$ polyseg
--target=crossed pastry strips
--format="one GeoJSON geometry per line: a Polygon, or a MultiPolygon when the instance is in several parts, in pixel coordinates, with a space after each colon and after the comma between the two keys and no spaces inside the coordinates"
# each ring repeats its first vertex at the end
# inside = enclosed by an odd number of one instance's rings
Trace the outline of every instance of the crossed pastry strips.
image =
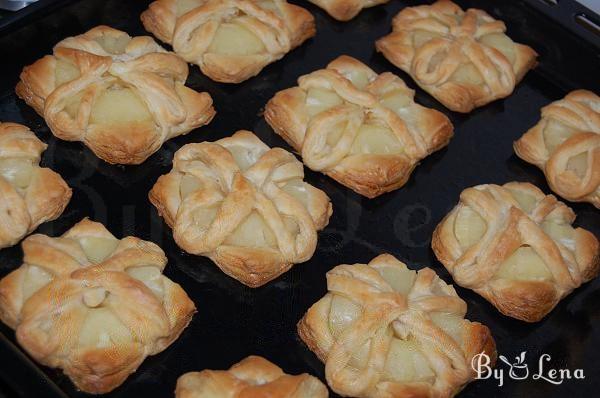
{"type": "Polygon", "coordinates": [[[447,145],[453,133],[453,128],[448,118],[438,111],[421,106],[413,101],[414,91],[408,88],[400,78],[388,72],[379,75],[356,59],[342,55],[325,68],[299,78],[299,86],[278,92],[265,107],[265,118],[272,128],[302,155],[304,163],[311,169],[323,172],[344,185],[365,196],[372,198],[400,187],[405,184],[418,162],[431,153],[447,145]]]}
{"type": "Polygon", "coordinates": [[[127,164],[140,164],[158,149],[166,140],[186,133],[209,122],[215,114],[210,94],[197,92],[184,85],[188,75],[187,63],[172,53],[167,52],[150,37],[131,37],[124,32],[104,26],[99,26],[81,35],[65,39],[55,46],[53,55],[47,56],[24,68],[16,90],[17,94],[43,116],[52,131],[58,138],[70,141],[82,141],[100,158],[110,163],[127,164]]]}
{"type": "Polygon", "coordinates": [[[518,140],[514,144],[515,151],[519,157],[543,170],[550,186],[554,192],[571,201],[587,201],[600,209],[600,97],[589,91],[583,90],[577,90],[570,93],[563,99],[552,103],[543,108],[541,120],[518,140]]]}
{"type": "Polygon", "coordinates": [[[571,227],[576,216],[571,209],[551,195],[546,195],[532,184],[512,182],[504,185],[481,185],[464,190],[460,196],[460,202],[444,219],[435,230],[432,242],[433,251],[459,285],[473,290],[495,305],[503,314],[529,322],[539,321],[555,307],[560,300],[582,284],[597,276],[600,268],[600,245],[595,236],[586,230],[571,227]]]}
{"type": "Polygon", "coordinates": [[[451,110],[459,112],[469,112],[475,108],[511,94],[517,84],[529,70],[536,65],[536,52],[527,46],[513,42],[505,33],[506,28],[503,22],[492,18],[486,12],[476,9],[463,10],[451,1],[441,0],[434,4],[405,8],[393,19],[393,32],[377,41],[376,47],[389,61],[409,74],[423,88],[451,110]]]}
{"type": "Polygon", "coordinates": [[[196,307],[179,285],[162,275],[167,260],[162,250],[154,244],[130,236],[119,241],[100,224],[84,219],[59,238],[53,238],[43,235],[33,235],[23,242],[24,264],[0,281],[0,319],[16,331],[17,340],[30,355],[43,365],[61,368],[80,390],[90,393],[106,393],[120,385],[148,356],[161,352],[175,340],[190,321],[196,307]]]}
{"type": "Polygon", "coordinates": [[[483,352],[490,357],[492,367],[496,357],[495,344],[487,326],[464,319],[467,308],[466,303],[458,297],[453,287],[445,284],[429,267],[414,272],[388,253],[373,259],[369,264],[339,265],[327,273],[328,293],[310,308],[298,325],[299,335],[312,351],[324,362],[327,381],[330,387],[340,395],[362,398],[415,397],[452,397],[474,378],[471,362],[474,355],[483,352]]]}
{"type": "Polygon", "coordinates": [[[390,0],[308,0],[323,9],[332,17],[340,21],[348,21],[355,17],[362,9],[371,7],[388,2],[390,0]]]}
{"type": "Polygon", "coordinates": [[[215,81],[231,83],[238,83],[258,74],[265,66],[277,60],[315,34],[316,30],[313,16],[305,9],[282,0],[158,0],[150,4],[149,9],[142,13],[141,18],[145,28],[161,40],[172,45],[176,53],[189,62],[198,65],[203,73],[215,81]]]}
{"type": "Polygon", "coordinates": [[[47,168],[39,167],[42,152],[48,147],[42,142],[25,126],[14,123],[0,123],[0,248],[11,246],[15,244],[38,227],[41,223],[56,219],[64,210],[70,200],[72,192],[60,175],[47,168]]]}
{"type": "Polygon", "coordinates": [[[284,373],[282,369],[265,359],[257,356],[249,356],[225,371],[205,370],[201,372],[190,372],[183,375],[178,379],[175,394],[176,398],[211,398],[215,397],[232,398],[328,398],[328,390],[318,379],[308,374],[293,376],[284,373]]]}
{"type": "Polygon", "coordinates": [[[155,205],[173,231],[174,238],[178,245],[189,253],[206,256],[212,260],[228,275],[251,287],[257,287],[273,279],[289,269],[293,264],[306,261],[312,257],[317,243],[317,232],[326,226],[332,211],[329,199],[325,193],[303,181],[304,173],[302,164],[290,153],[280,148],[271,149],[250,131],[238,131],[232,136],[212,143],[208,142],[186,145],[176,152],[172,171],[168,174],[161,176],[149,194],[150,201],[155,205]]]}

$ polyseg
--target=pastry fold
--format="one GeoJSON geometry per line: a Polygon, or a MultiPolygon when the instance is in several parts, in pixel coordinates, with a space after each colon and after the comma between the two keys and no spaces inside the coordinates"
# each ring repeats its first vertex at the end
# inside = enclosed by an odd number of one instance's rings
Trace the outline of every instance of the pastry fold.
{"type": "Polygon", "coordinates": [[[311,307],[298,324],[298,331],[301,338],[325,365],[326,378],[330,387],[340,395],[361,398],[417,397],[452,397],[475,377],[471,362],[475,355],[482,353],[488,356],[492,367],[496,359],[495,343],[488,328],[482,324],[464,319],[467,309],[466,303],[458,297],[453,287],[444,283],[429,267],[414,272],[388,253],[374,258],[369,264],[339,265],[327,273],[328,293],[311,307]]]}
{"type": "Polygon", "coordinates": [[[495,100],[509,96],[527,72],[537,64],[537,53],[530,47],[514,42],[505,34],[506,26],[502,21],[494,19],[484,11],[477,9],[464,10],[449,0],[440,0],[433,4],[405,8],[393,18],[392,33],[376,41],[376,48],[393,64],[407,73],[426,91],[451,110],[465,113],[495,100]]]}
{"type": "Polygon", "coordinates": [[[204,74],[215,81],[229,83],[238,83],[256,75],[267,65],[280,59],[287,53],[301,44],[316,33],[314,18],[307,10],[282,0],[156,0],[149,7],[140,17],[146,30],[152,33],[161,40],[172,45],[175,52],[188,62],[198,65],[204,74]]]}
{"type": "Polygon", "coordinates": [[[369,8],[375,6],[388,2],[390,0],[308,0],[323,9],[331,16],[337,20],[342,21],[347,21],[352,19],[357,15],[365,8],[369,8]]]}
{"type": "Polygon", "coordinates": [[[524,160],[537,166],[544,172],[549,185],[553,191],[567,200],[575,202],[591,202],[595,207],[600,208],[600,97],[588,90],[575,90],[562,99],[554,102],[542,108],[540,121],[513,144],[517,155],[524,160]]]}
{"type": "Polygon", "coordinates": [[[148,36],[130,37],[127,33],[105,26],[99,26],[81,35],[64,39],[55,46],[53,53],[24,68],[15,92],[43,117],[55,136],[66,141],[81,141],[100,158],[112,164],[140,164],[159,149],[165,141],[188,132],[209,122],[215,114],[210,94],[197,92],[185,86],[188,75],[188,65],[174,54],[166,51],[148,36]]]}
{"type": "Polygon", "coordinates": [[[284,373],[282,369],[262,357],[256,356],[249,356],[225,371],[205,370],[198,372],[189,372],[178,378],[175,394],[176,398],[213,398],[217,397],[230,398],[328,398],[328,393],[327,387],[315,377],[308,374],[303,374],[294,376],[284,373]]]}
{"type": "Polygon", "coordinates": [[[582,284],[597,276],[600,268],[600,246],[597,238],[591,232],[571,226],[576,216],[571,209],[551,195],[546,195],[536,187],[528,183],[511,182],[501,186],[489,184],[476,186],[462,191],[458,204],[435,229],[432,240],[432,247],[438,259],[447,269],[459,285],[473,290],[492,303],[502,314],[528,322],[538,322],[546,315],[567,295],[582,284]]]}
{"type": "Polygon", "coordinates": [[[288,270],[293,264],[306,261],[312,257],[317,244],[317,232],[327,226],[332,210],[330,200],[324,192],[303,181],[304,175],[303,165],[290,153],[280,148],[270,148],[250,131],[238,131],[233,136],[216,141],[190,144],[184,146],[176,152],[171,172],[160,177],[148,195],[150,200],[173,231],[175,242],[188,253],[209,257],[227,274],[251,287],[261,286],[288,270]]]}
{"type": "Polygon", "coordinates": [[[56,219],[60,216],[71,199],[72,191],[60,175],[47,168],[43,168],[39,166],[42,154],[48,146],[38,139],[33,132],[23,125],[5,122],[0,124],[0,248],[14,245],[44,222],[56,219]]]}
{"type": "Polygon", "coordinates": [[[278,92],[266,105],[265,118],[274,130],[302,155],[303,162],[313,170],[322,172],[362,195],[372,198],[400,187],[405,184],[418,162],[433,152],[447,145],[453,134],[453,126],[447,117],[438,111],[424,107],[414,102],[414,91],[408,88],[400,78],[388,72],[379,75],[359,61],[348,56],[340,56],[325,68],[298,78],[298,86],[278,92]]]}
{"type": "Polygon", "coordinates": [[[58,239],[39,234],[28,237],[23,243],[24,263],[0,281],[0,320],[15,330],[17,341],[35,360],[46,366],[61,369],[81,391],[97,394],[109,392],[121,384],[149,356],[161,352],[177,338],[190,321],[196,307],[180,286],[162,275],[167,260],[162,250],[153,243],[130,236],[118,241],[102,224],[83,219],[58,239]]]}

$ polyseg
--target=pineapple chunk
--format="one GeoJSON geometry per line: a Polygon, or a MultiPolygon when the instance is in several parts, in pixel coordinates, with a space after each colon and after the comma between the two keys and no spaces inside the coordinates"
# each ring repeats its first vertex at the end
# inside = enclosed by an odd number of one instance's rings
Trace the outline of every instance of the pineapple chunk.
{"type": "Polygon", "coordinates": [[[567,169],[572,171],[581,179],[585,177],[588,167],[588,152],[583,152],[579,154],[570,158],[567,164],[567,169]]]}
{"type": "Polygon", "coordinates": [[[575,131],[571,128],[565,125],[560,122],[553,120],[547,122],[543,132],[544,139],[547,149],[550,154],[559,146],[572,135],[575,131]]]}
{"type": "Polygon", "coordinates": [[[93,237],[84,237],[79,239],[79,243],[88,259],[93,263],[96,264],[100,263],[110,256],[118,246],[119,240],[113,238],[93,237]]]}
{"type": "Polygon", "coordinates": [[[337,295],[333,295],[331,302],[329,317],[329,326],[333,336],[337,337],[357,319],[361,314],[362,309],[359,305],[344,297],[337,295]]]}
{"type": "Polygon", "coordinates": [[[125,53],[126,48],[129,43],[132,39],[128,35],[124,33],[116,36],[110,35],[103,35],[95,39],[104,49],[107,52],[111,54],[117,55],[125,53]]]}
{"type": "Polygon", "coordinates": [[[377,270],[384,280],[396,291],[403,295],[407,295],[412,288],[417,276],[416,272],[405,267],[403,268],[396,266],[381,266],[377,268],[377,270]]]}
{"type": "Polygon", "coordinates": [[[539,255],[529,246],[522,246],[515,251],[500,267],[496,274],[496,276],[500,278],[529,281],[552,280],[552,275],[539,255]]]}
{"type": "Polygon", "coordinates": [[[430,383],[434,381],[435,375],[428,363],[427,359],[421,352],[419,345],[415,342],[411,340],[402,340],[394,338],[391,343],[389,351],[386,360],[384,371],[384,379],[399,382],[417,382],[417,381],[430,383]]]}
{"type": "Polygon", "coordinates": [[[94,124],[117,124],[135,122],[151,122],[153,119],[146,105],[132,89],[115,85],[102,92],[93,105],[90,117],[90,122],[94,124]]]}
{"type": "Polygon", "coordinates": [[[162,298],[164,292],[163,277],[160,269],[154,266],[140,266],[128,268],[126,271],[130,276],[144,283],[157,297],[162,298]]]}
{"type": "Polygon", "coordinates": [[[26,269],[26,273],[25,278],[23,282],[23,301],[25,301],[38,291],[40,289],[49,283],[53,279],[53,275],[49,272],[42,268],[34,265],[28,265],[26,269]]]}
{"type": "Polygon", "coordinates": [[[453,74],[451,79],[459,83],[476,85],[480,85],[484,83],[483,77],[475,66],[471,62],[466,64],[461,64],[456,70],[453,74]]]}
{"type": "Polygon", "coordinates": [[[364,124],[360,128],[351,148],[351,154],[394,154],[402,152],[402,145],[398,139],[391,130],[383,126],[364,124]]]}
{"type": "Polygon", "coordinates": [[[269,247],[273,248],[277,247],[277,239],[262,217],[257,211],[252,211],[248,217],[241,223],[225,241],[225,244],[237,246],[250,247],[269,247]]]}
{"type": "Polygon", "coordinates": [[[529,214],[533,211],[537,203],[536,198],[521,191],[517,190],[511,190],[510,191],[512,195],[518,203],[520,208],[525,212],[529,214]]]}
{"type": "Polygon", "coordinates": [[[127,328],[116,316],[109,308],[101,307],[90,309],[86,318],[79,332],[79,343],[85,347],[89,347],[104,348],[119,344],[123,344],[131,341],[132,337],[130,332],[127,328]]]}
{"type": "Polygon", "coordinates": [[[223,23],[218,27],[214,37],[208,49],[209,53],[213,53],[227,55],[252,55],[262,53],[266,51],[263,42],[255,35],[241,24],[235,22],[223,23]]]}
{"type": "Polygon", "coordinates": [[[2,177],[11,184],[21,189],[24,189],[28,187],[32,178],[34,167],[31,159],[21,158],[9,158],[5,159],[0,159],[0,177],[2,177]]]}
{"type": "Polygon", "coordinates": [[[74,80],[80,76],[80,71],[78,67],[68,61],[64,60],[58,58],[56,62],[55,75],[55,86],[57,87],[63,84],[74,80]]]}
{"type": "Polygon", "coordinates": [[[487,225],[484,219],[477,213],[468,206],[461,207],[456,216],[454,226],[454,233],[459,243],[463,250],[468,248],[477,243],[483,236],[487,229],[487,225]]]}
{"type": "Polygon", "coordinates": [[[232,155],[239,168],[243,171],[248,169],[257,162],[258,158],[256,153],[243,146],[234,145],[232,146],[228,146],[227,149],[232,155]]]}
{"type": "Polygon", "coordinates": [[[337,95],[334,91],[329,90],[320,88],[311,88],[307,91],[306,102],[306,108],[310,118],[324,111],[344,103],[343,99],[337,95]]]}
{"type": "Polygon", "coordinates": [[[484,36],[480,38],[480,42],[501,52],[507,59],[510,63],[514,65],[516,58],[515,45],[513,41],[506,35],[502,33],[493,33],[484,36]]]}
{"type": "Polygon", "coordinates": [[[381,96],[381,104],[385,107],[397,113],[402,109],[406,107],[412,103],[412,99],[405,91],[397,89],[399,90],[392,90],[385,93],[381,96]]]}
{"type": "Polygon", "coordinates": [[[560,224],[554,221],[550,220],[545,220],[541,225],[542,229],[554,240],[560,243],[573,252],[575,250],[574,229],[571,225],[567,224],[560,224]]]}

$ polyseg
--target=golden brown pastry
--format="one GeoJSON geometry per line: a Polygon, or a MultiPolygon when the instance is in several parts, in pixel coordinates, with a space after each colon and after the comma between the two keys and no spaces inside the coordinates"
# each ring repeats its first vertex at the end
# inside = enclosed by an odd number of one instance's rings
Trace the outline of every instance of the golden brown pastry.
{"type": "Polygon", "coordinates": [[[172,53],[167,52],[150,37],[131,37],[124,32],[105,26],[98,26],[84,34],[63,40],[55,46],[53,55],[45,56],[33,64],[24,68],[16,90],[17,94],[43,116],[54,135],[63,140],[83,142],[100,158],[110,163],[127,164],[139,164],[159,149],[166,140],[184,134],[209,122],[215,114],[210,94],[197,92],[184,85],[188,75],[187,63],[172,53]]]}
{"type": "Polygon", "coordinates": [[[265,118],[274,130],[302,155],[303,161],[309,168],[326,174],[362,195],[372,198],[400,187],[405,184],[418,162],[431,153],[447,145],[453,134],[453,128],[448,118],[438,111],[426,108],[414,102],[414,91],[408,88],[400,78],[388,72],[379,75],[356,59],[346,56],[341,56],[329,64],[326,68],[298,78],[298,86],[278,92],[266,105],[265,118]]]}
{"type": "Polygon", "coordinates": [[[178,378],[175,394],[176,398],[328,398],[328,393],[326,386],[316,378],[306,373],[295,376],[285,374],[282,369],[260,356],[249,356],[225,371],[205,370],[198,372],[189,372],[178,378]]]}
{"type": "Polygon", "coordinates": [[[161,40],[172,45],[175,52],[188,62],[198,65],[203,73],[215,81],[230,83],[238,83],[256,75],[267,65],[280,59],[288,52],[301,44],[316,33],[314,18],[307,10],[282,0],[155,0],[141,16],[145,28],[161,40]]]}
{"type": "Polygon", "coordinates": [[[484,11],[476,9],[463,10],[451,1],[441,0],[433,4],[404,8],[393,20],[393,32],[376,42],[376,48],[392,63],[407,73],[426,91],[451,110],[459,112],[469,112],[473,109],[509,95],[527,72],[536,65],[537,53],[530,47],[514,42],[505,34],[506,28],[502,21],[494,19],[484,11]]]}
{"type": "Polygon", "coordinates": [[[147,356],[159,353],[171,344],[188,324],[195,310],[194,304],[180,286],[162,275],[167,260],[162,250],[153,243],[129,236],[119,241],[101,224],[84,219],[58,239],[39,234],[28,237],[23,243],[24,263],[0,281],[0,319],[16,331],[17,341],[34,359],[46,366],[62,369],[78,388],[89,393],[106,393],[120,385],[143,361],[147,356]]]}
{"type": "Polygon", "coordinates": [[[60,175],[47,168],[39,167],[41,156],[48,146],[38,139],[33,132],[23,125],[12,123],[0,123],[0,248],[14,245],[44,222],[56,219],[61,215],[71,198],[72,192],[60,175]]]}
{"type": "Polygon", "coordinates": [[[303,165],[290,153],[280,148],[271,149],[250,131],[238,131],[233,136],[214,142],[187,144],[175,153],[172,172],[160,177],[149,194],[149,198],[172,229],[174,238],[178,245],[189,253],[209,257],[227,274],[249,286],[256,287],[264,284],[285,272],[294,264],[306,261],[312,257],[317,243],[317,232],[326,226],[332,211],[329,199],[325,193],[303,181],[304,174],[303,165]]]}
{"type": "Polygon", "coordinates": [[[542,109],[541,120],[518,140],[514,144],[515,151],[520,158],[539,167],[545,174],[550,187],[555,192],[566,199],[576,202],[589,202],[600,209],[600,97],[588,90],[577,90],[568,94],[564,99],[551,103],[542,109]]]}
{"type": "Polygon", "coordinates": [[[371,7],[388,2],[390,0],[308,0],[326,11],[332,17],[340,21],[347,21],[355,17],[362,9],[371,7]]]}
{"type": "Polygon", "coordinates": [[[575,289],[598,275],[600,264],[599,242],[593,234],[580,228],[571,227],[576,216],[571,209],[551,195],[546,195],[536,187],[528,183],[511,182],[502,186],[487,184],[466,189],[461,194],[459,203],[437,227],[433,235],[432,246],[437,257],[448,270],[459,285],[473,290],[492,303],[503,314],[529,322],[539,321],[555,307],[559,301],[575,289]]]}
{"type": "Polygon", "coordinates": [[[467,309],[466,303],[458,297],[453,287],[446,284],[429,267],[414,272],[388,253],[373,259],[369,264],[339,265],[327,273],[328,293],[311,307],[298,324],[299,335],[312,351],[324,362],[327,381],[330,387],[340,395],[361,398],[422,397],[452,397],[475,377],[471,363],[473,356],[483,352],[490,357],[492,367],[496,358],[495,343],[488,328],[482,324],[464,319],[467,309]]]}

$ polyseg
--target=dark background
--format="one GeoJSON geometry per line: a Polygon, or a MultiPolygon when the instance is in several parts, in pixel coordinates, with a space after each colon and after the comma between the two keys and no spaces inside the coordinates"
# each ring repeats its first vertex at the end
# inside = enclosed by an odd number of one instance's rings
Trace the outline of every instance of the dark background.
{"type": "MultiPolygon", "coordinates": [[[[413,81],[374,51],[374,41],[390,31],[391,18],[403,7],[424,2],[393,0],[388,4],[363,11],[356,19],[346,23],[336,22],[315,6],[302,2],[316,17],[318,35],[271,66],[266,67],[260,75],[236,86],[216,83],[203,76],[195,66],[190,67],[189,87],[211,93],[218,114],[209,125],[168,142],[142,165],[129,167],[107,165],[81,144],[55,140],[41,118],[13,94],[21,68],[50,53],[53,45],[65,37],[79,34],[103,23],[135,35],[145,34],[138,17],[150,1],[90,0],[76,1],[20,29],[0,36],[0,120],[24,123],[49,145],[42,162],[60,173],[74,190],[73,199],[60,219],[40,227],[39,232],[57,236],[86,216],[105,224],[117,237],[132,235],[160,244],[170,258],[165,274],[183,286],[199,310],[179,340],[163,352],[148,359],[122,386],[106,396],[115,397],[172,397],[177,378],[187,370],[225,369],[250,354],[263,355],[290,373],[308,372],[324,379],[324,367],[296,336],[296,324],[308,307],[326,293],[325,272],[341,263],[367,262],[379,253],[390,252],[415,269],[430,266],[447,282],[453,281],[430,250],[430,237],[437,223],[456,203],[462,189],[481,183],[503,183],[514,180],[531,182],[550,194],[541,171],[515,157],[511,144],[539,119],[539,108],[579,87],[600,93],[600,52],[520,1],[457,1],[462,6],[476,5],[507,23],[509,36],[534,48],[540,55],[540,67],[529,73],[511,96],[464,115],[449,112],[424,91],[417,89],[416,102],[441,110],[450,117],[455,127],[455,136],[448,147],[422,161],[404,188],[369,201],[321,174],[306,170],[306,181],[326,191],[335,208],[329,226],[321,233],[315,257],[262,287],[254,290],[226,276],[207,259],[186,254],[175,245],[170,231],[146,198],[149,190],[159,176],[170,170],[173,153],[186,143],[220,139],[239,129],[251,129],[269,145],[289,148],[267,125],[262,117],[263,106],[277,91],[294,85],[299,76],[321,68],[340,54],[349,54],[370,65],[376,72],[393,71],[414,88],[413,81]]],[[[547,368],[583,368],[586,378],[556,385],[540,380],[514,381],[505,376],[505,385],[499,388],[493,379],[473,382],[461,393],[460,397],[534,397],[597,396],[600,389],[600,366],[596,357],[600,341],[600,280],[596,280],[576,290],[542,321],[531,325],[503,316],[480,296],[457,286],[457,293],[469,303],[468,318],[489,325],[496,340],[499,352],[511,360],[522,351],[527,351],[526,361],[534,373],[541,353],[552,355],[547,368]]],[[[14,332],[0,324],[0,396],[55,397],[83,397],[60,371],[35,366],[14,345],[14,332]]],[[[600,212],[589,204],[571,204],[578,215],[577,224],[600,235],[600,212]]],[[[18,246],[0,251],[0,278],[20,265],[23,255],[18,246]]],[[[507,365],[498,365],[508,374],[507,365]]]]}

